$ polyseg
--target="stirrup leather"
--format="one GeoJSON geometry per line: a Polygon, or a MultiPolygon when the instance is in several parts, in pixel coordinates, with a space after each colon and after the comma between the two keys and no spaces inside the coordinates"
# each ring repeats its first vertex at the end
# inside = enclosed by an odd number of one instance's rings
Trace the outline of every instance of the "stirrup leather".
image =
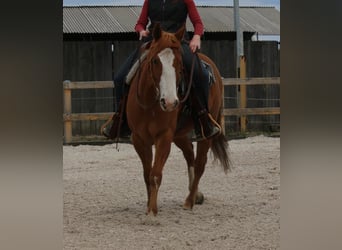
{"type": "Polygon", "coordinates": [[[218,131],[211,134],[212,135],[206,136],[205,137],[204,128],[203,130],[203,126],[200,122],[201,134],[203,138],[204,139],[208,139],[212,137],[221,133],[222,132],[222,128],[221,127],[211,115],[210,113],[207,113],[207,115],[210,121],[207,121],[209,122],[211,121],[214,125],[213,128],[213,130],[218,129],[218,131]]]}

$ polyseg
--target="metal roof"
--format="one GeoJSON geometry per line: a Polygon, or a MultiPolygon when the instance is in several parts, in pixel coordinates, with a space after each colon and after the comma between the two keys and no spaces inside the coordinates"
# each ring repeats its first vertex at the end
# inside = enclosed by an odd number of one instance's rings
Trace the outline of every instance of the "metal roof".
{"type": "MultiPolygon", "coordinates": [[[[80,34],[85,33],[95,34],[108,33],[123,33],[134,32],[135,25],[141,10],[141,6],[79,6],[67,7],[63,7],[63,33],[76,33],[80,34]]],[[[280,12],[273,7],[240,7],[240,16],[241,22],[240,26],[242,31],[257,32],[261,35],[280,35],[280,12]]],[[[234,31],[234,8],[229,6],[197,6],[198,10],[200,14],[205,27],[205,32],[227,32],[234,31]]],[[[189,32],[194,30],[188,17],[187,26],[189,32]]]]}

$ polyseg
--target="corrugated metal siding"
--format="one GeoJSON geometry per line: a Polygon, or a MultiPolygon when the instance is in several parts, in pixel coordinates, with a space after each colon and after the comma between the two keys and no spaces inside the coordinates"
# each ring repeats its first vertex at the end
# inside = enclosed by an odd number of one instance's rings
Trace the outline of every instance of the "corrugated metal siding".
{"type": "MultiPolygon", "coordinates": [[[[63,32],[66,33],[121,33],[134,32],[134,27],[141,10],[141,6],[82,6],[78,7],[63,7],[63,32]]],[[[240,7],[241,29],[244,31],[257,32],[262,35],[280,35],[280,12],[272,7],[240,7]]],[[[198,10],[205,25],[205,32],[228,32],[234,30],[234,7],[214,7],[198,6],[198,10]]],[[[188,32],[194,30],[188,18],[187,25],[188,32]]]]}
{"type": "Polygon", "coordinates": [[[134,28],[139,15],[141,11],[141,7],[110,7],[112,8],[107,8],[108,12],[112,17],[116,19],[116,21],[125,29],[119,32],[134,32],[134,28]]]}
{"type": "MultiPolygon", "coordinates": [[[[234,30],[234,13],[232,8],[226,8],[222,7],[218,8],[210,7],[205,7],[201,8],[198,8],[199,13],[205,26],[205,31],[208,32],[225,32],[234,30]]],[[[190,30],[193,30],[192,26],[190,30]]],[[[191,22],[188,23],[191,25],[191,22]]]]}
{"type": "Polygon", "coordinates": [[[242,29],[246,30],[249,27],[261,34],[266,35],[279,35],[280,33],[280,15],[278,16],[279,18],[277,19],[274,11],[270,11],[273,9],[267,8],[241,8],[240,13],[241,21],[241,25],[245,24],[247,27],[242,29]],[[265,11],[260,13],[259,9],[265,11]]]}

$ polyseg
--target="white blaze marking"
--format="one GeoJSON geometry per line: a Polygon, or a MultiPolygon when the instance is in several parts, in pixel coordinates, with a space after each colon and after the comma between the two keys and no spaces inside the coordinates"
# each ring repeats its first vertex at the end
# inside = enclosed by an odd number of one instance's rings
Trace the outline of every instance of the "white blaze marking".
{"type": "Polygon", "coordinates": [[[172,103],[177,99],[178,99],[177,95],[176,84],[176,74],[175,69],[173,66],[174,57],[173,51],[169,48],[165,48],[167,49],[162,50],[158,55],[162,64],[162,72],[160,80],[160,98],[164,98],[168,103],[172,103]]]}

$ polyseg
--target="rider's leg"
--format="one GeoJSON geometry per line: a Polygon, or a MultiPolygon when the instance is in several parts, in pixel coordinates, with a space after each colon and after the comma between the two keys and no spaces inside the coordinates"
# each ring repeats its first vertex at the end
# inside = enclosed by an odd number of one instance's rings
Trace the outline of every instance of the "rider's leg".
{"type": "Polygon", "coordinates": [[[151,37],[143,38],[144,45],[143,43],[142,46],[138,46],[128,57],[119,69],[114,79],[116,98],[115,113],[110,121],[107,121],[101,128],[101,133],[108,138],[113,139],[119,137],[124,138],[130,137],[131,131],[127,123],[126,112],[126,103],[130,85],[125,84],[127,75],[134,64],[140,55],[139,50],[144,47],[146,48],[152,39],[152,35],[151,37]]]}
{"type": "Polygon", "coordinates": [[[132,66],[137,57],[137,50],[133,51],[122,65],[117,73],[114,78],[115,92],[116,98],[115,113],[110,121],[106,122],[101,128],[101,133],[106,137],[110,139],[114,139],[118,137],[126,138],[129,137],[131,132],[127,123],[126,114],[126,105],[127,97],[129,89],[129,85],[125,84],[127,74],[132,66]],[[119,124],[120,126],[120,133],[119,130],[119,124]]]}
{"type": "MultiPolygon", "coordinates": [[[[194,120],[195,136],[194,140],[199,140],[208,139],[220,133],[220,129],[214,121],[213,123],[213,119],[209,113],[208,108],[209,84],[209,78],[208,71],[204,69],[202,64],[196,55],[194,63],[194,67],[192,89],[192,108],[194,112],[192,112],[193,120],[194,120]]],[[[194,56],[189,47],[188,44],[182,44],[183,50],[183,61],[186,69],[189,73],[191,71],[193,56],[194,56]]]]}

